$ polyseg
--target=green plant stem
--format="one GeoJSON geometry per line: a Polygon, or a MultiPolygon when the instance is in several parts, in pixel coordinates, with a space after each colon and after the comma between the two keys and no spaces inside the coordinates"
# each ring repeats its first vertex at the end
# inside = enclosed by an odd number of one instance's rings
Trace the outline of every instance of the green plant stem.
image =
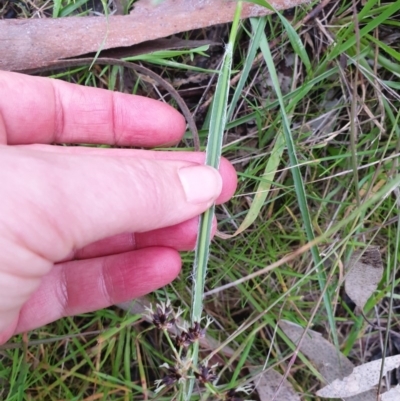
{"type": "MultiPolygon", "coordinates": [[[[242,3],[240,0],[237,5],[235,15],[232,26],[229,41],[226,47],[222,67],[220,71],[211,113],[209,133],[206,155],[206,164],[215,168],[219,167],[222,149],[222,143],[224,132],[226,128],[228,100],[229,86],[229,82],[231,71],[233,50],[237,31],[239,26],[242,3]]],[[[200,221],[193,272],[192,304],[191,307],[191,319],[192,325],[196,322],[200,322],[202,317],[204,289],[209,255],[209,247],[211,236],[212,221],[214,214],[214,205],[201,216],[200,221]]],[[[199,349],[197,341],[193,348],[192,360],[194,368],[197,366],[199,349]]],[[[190,379],[186,400],[190,400],[194,385],[194,379],[190,379]]]]}

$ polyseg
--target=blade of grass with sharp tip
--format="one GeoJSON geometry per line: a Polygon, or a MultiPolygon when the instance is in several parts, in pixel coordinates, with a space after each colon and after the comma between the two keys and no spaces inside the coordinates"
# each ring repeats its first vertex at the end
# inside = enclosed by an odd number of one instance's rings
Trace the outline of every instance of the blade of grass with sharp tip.
{"type": "MultiPolygon", "coordinates": [[[[360,39],[383,23],[385,21],[391,16],[400,10],[400,1],[396,1],[386,7],[384,11],[378,15],[371,19],[371,21],[361,28],[359,34],[360,39]]],[[[335,47],[329,55],[328,60],[332,60],[337,57],[342,53],[346,52],[349,48],[355,45],[357,40],[356,35],[348,35],[344,36],[347,40],[335,46],[335,47]]],[[[360,18],[360,16],[357,17],[360,18]]]]}
{"type": "Polygon", "coordinates": [[[260,39],[265,30],[267,19],[266,17],[256,19],[257,23],[256,27],[253,26],[253,34],[252,38],[246,58],[244,63],[242,72],[231,101],[228,111],[227,116],[227,121],[231,120],[237,102],[241,94],[246,81],[253,66],[253,62],[255,58],[257,50],[259,46],[260,39]]]}
{"type": "Polygon", "coordinates": [[[291,24],[281,13],[265,0],[248,0],[248,1],[258,5],[263,6],[271,11],[277,15],[282,23],[285,29],[288,38],[292,46],[295,53],[299,56],[306,68],[308,75],[311,71],[311,63],[307,52],[303,43],[300,38],[295,29],[291,24]]]}
{"type": "MultiPolygon", "coordinates": [[[[293,140],[290,129],[290,125],[277,74],[274,64],[272,56],[266,36],[264,35],[261,40],[260,47],[267,65],[279,103],[281,111],[282,122],[282,126],[288,152],[295,189],[302,218],[307,238],[309,242],[313,241],[315,237],[308,208],[304,185],[298,163],[295,146],[293,140]]],[[[336,347],[339,348],[337,334],[336,334],[334,317],[329,293],[326,290],[323,295],[324,304],[327,314],[333,340],[336,347]]],[[[321,291],[325,288],[326,278],[318,248],[314,245],[311,249],[313,261],[318,273],[318,280],[321,291]]],[[[291,103],[289,111],[294,109],[294,104],[291,103]]]]}
{"type": "MultiPolygon", "coordinates": [[[[258,187],[250,208],[245,218],[235,233],[228,237],[233,237],[239,234],[249,227],[256,219],[267,197],[282,156],[285,145],[285,140],[282,131],[278,131],[274,147],[268,161],[261,181],[258,187]]],[[[253,32],[253,37],[244,66],[242,74],[235,91],[228,112],[228,121],[233,113],[235,104],[240,95],[252,65],[252,60],[254,60],[256,51],[260,44],[260,40],[265,31],[265,27],[267,19],[264,17],[262,18],[252,18],[251,21],[253,32]]]]}
{"type": "MultiPolygon", "coordinates": [[[[238,2],[235,18],[232,27],[230,38],[225,50],[224,58],[218,80],[211,113],[208,142],[206,152],[206,164],[215,168],[219,168],[222,148],[222,140],[226,125],[227,107],[229,88],[229,81],[231,73],[231,69],[233,49],[239,22],[241,7],[241,2],[238,2]]],[[[209,244],[211,236],[211,227],[214,210],[211,208],[201,215],[198,239],[196,247],[196,255],[193,276],[194,281],[193,286],[192,315],[192,323],[200,321],[202,313],[202,301],[208,256],[209,244]]]]}
{"type": "MultiPolygon", "coordinates": [[[[228,43],[226,47],[223,61],[217,84],[212,106],[210,122],[208,142],[206,152],[206,164],[215,168],[219,167],[222,149],[222,142],[227,120],[227,109],[229,89],[229,84],[231,72],[233,51],[240,20],[242,6],[242,2],[238,1],[235,14],[228,43]]],[[[201,215],[193,269],[193,277],[191,315],[192,326],[196,322],[200,322],[202,316],[203,306],[203,299],[209,252],[209,246],[211,238],[211,231],[214,212],[214,206],[201,215]]],[[[196,341],[193,347],[192,362],[195,369],[197,367],[198,359],[199,345],[196,341]]],[[[190,400],[194,385],[194,379],[190,379],[185,399],[190,400]]]]}

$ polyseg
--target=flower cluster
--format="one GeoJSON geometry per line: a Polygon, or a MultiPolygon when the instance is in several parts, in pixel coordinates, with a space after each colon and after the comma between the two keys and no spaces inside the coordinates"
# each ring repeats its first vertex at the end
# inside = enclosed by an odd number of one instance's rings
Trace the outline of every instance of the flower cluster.
{"type": "Polygon", "coordinates": [[[150,307],[146,307],[147,316],[148,316],[156,328],[162,330],[167,330],[171,328],[176,322],[178,317],[183,313],[179,307],[177,313],[173,313],[173,310],[170,303],[170,300],[167,300],[167,302],[161,302],[157,304],[154,312],[151,304],[150,307]]]}
{"type": "Polygon", "coordinates": [[[179,381],[182,377],[181,372],[178,366],[171,367],[167,364],[166,364],[159,366],[162,367],[166,367],[168,373],[162,379],[154,381],[157,386],[157,387],[166,386],[170,386],[174,384],[179,381]]]}
{"type": "Polygon", "coordinates": [[[194,372],[195,377],[199,380],[199,382],[203,384],[208,383],[212,383],[217,380],[217,376],[215,373],[215,369],[218,365],[215,365],[210,368],[207,367],[207,365],[200,365],[199,370],[199,372],[194,372]]]}
{"type": "Polygon", "coordinates": [[[235,388],[237,389],[232,389],[227,392],[225,396],[225,401],[244,401],[244,400],[239,394],[240,392],[244,393],[248,395],[253,391],[253,387],[249,385],[247,385],[240,387],[235,388]]]}
{"type": "Polygon", "coordinates": [[[155,393],[160,392],[164,388],[186,380],[187,380],[187,374],[193,362],[189,359],[181,359],[175,366],[171,367],[166,363],[159,367],[167,369],[167,374],[161,379],[155,381],[156,388],[155,393]]]}
{"type": "MultiPolygon", "coordinates": [[[[217,365],[208,367],[207,363],[194,366],[188,350],[187,349],[194,343],[205,337],[207,329],[214,320],[208,317],[206,323],[202,329],[200,322],[194,322],[192,327],[182,327],[178,326],[177,318],[183,313],[180,309],[174,313],[169,300],[156,305],[155,311],[150,304],[150,308],[146,308],[147,316],[152,322],[157,329],[164,331],[174,352],[176,362],[173,368],[166,363],[160,366],[166,369],[166,374],[162,379],[154,381],[157,387],[154,393],[158,393],[163,389],[188,380],[194,376],[200,384],[213,387],[218,378],[215,372],[217,365]],[[175,338],[175,345],[171,341],[167,331],[174,325],[180,330],[178,335],[175,338]]],[[[243,401],[239,393],[242,392],[249,394],[252,390],[250,386],[245,386],[232,389],[225,393],[220,393],[215,388],[217,399],[225,401],[243,401]]]]}
{"type": "Polygon", "coordinates": [[[201,338],[204,338],[208,327],[211,324],[212,320],[208,319],[206,326],[202,329],[199,322],[194,322],[194,323],[193,327],[190,327],[186,330],[183,329],[180,334],[176,337],[176,344],[178,347],[182,347],[186,348],[188,347],[193,343],[201,338]]]}

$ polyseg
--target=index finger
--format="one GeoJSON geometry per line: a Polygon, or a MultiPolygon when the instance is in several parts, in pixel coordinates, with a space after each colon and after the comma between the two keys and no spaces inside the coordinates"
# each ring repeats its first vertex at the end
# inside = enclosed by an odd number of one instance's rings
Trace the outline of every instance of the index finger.
{"type": "Polygon", "coordinates": [[[35,77],[16,73],[0,71],[0,142],[10,144],[54,143],[85,143],[151,147],[179,142],[184,132],[186,124],[181,114],[170,106],[157,100],[100,89],[81,86],[49,78],[35,77]]]}

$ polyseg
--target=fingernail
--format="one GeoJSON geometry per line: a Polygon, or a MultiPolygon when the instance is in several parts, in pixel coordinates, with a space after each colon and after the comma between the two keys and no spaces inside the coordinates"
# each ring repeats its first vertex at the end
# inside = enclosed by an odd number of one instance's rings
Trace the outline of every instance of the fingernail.
{"type": "Polygon", "coordinates": [[[210,202],[216,199],[222,191],[222,179],[218,171],[212,167],[201,165],[194,166],[184,167],[179,169],[178,173],[186,196],[187,202],[195,204],[210,202]]]}

